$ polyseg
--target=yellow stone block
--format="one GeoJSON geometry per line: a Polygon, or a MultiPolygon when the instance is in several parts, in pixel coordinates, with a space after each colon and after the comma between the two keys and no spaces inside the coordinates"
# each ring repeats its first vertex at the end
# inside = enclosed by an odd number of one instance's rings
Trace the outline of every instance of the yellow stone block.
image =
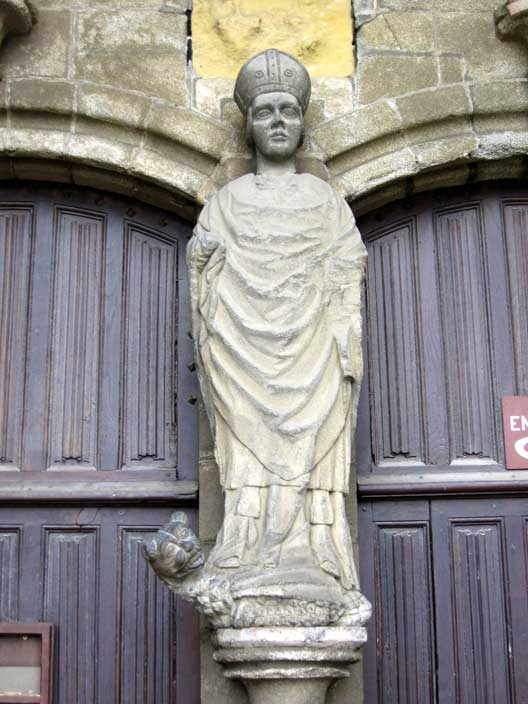
{"type": "Polygon", "coordinates": [[[340,77],[352,75],[353,69],[353,40],[351,0],[194,0],[193,20],[193,66],[201,77],[221,77],[234,78],[243,63],[255,53],[271,47],[286,51],[302,61],[312,76],[329,76],[340,77]]]}

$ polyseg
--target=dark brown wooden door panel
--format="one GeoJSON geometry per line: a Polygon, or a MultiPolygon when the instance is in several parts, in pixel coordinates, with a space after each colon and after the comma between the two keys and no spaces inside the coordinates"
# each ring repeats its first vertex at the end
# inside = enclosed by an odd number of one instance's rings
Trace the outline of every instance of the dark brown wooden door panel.
{"type": "Polygon", "coordinates": [[[497,702],[524,704],[528,701],[528,675],[525,664],[528,641],[528,585],[526,579],[528,571],[526,528],[528,517],[528,498],[513,499],[436,501],[432,503],[432,526],[435,572],[435,584],[439,653],[438,679],[440,696],[439,703],[490,704],[497,702]]]}
{"type": "Polygon", "coordinates": [[[442,471],[472,472],[505,471],[501,419],[501,396],[528,393],[527,359],[528,331],[528,189],[505,184],[489,184],[468,189],[448,190],[422,196],[414,201],[394,204],[361,219],[359,224],[369,251],[367,278],[365,356],[367,371],[359,412],[358,470],[361,478],[376,475],[421,474],[442,471]]]}
{"type": "Polygon", "coordinates": [[[431,542],[428,502],[399,501],[362,503],[360,508],[361,564],[362,589],[374,606],[373,617],[368,627],[368,639],[364,654],[365,664],[365,703],[370,704],[432,704],[436,701],[434,600],[432,587],[431,542]]]}
{"type": "Polygon", "coordinates": [[[360,495],[360,558],[363,589],[375,606],[365,653],[365,704],[528,704],[528,669],[525,665],[528,646],[528,473],[505,470],[501,415],[501,396],[528,394],[528,188],[521,184],[491,183],[436,192],[394,204],[362,218],[359,225],[369,250],[365,326],[365,376],[359,408],[357,439],[358,486],[360,495]]]}
{"type": "Polygon", "coordinates": [[[360,507],[361,569],[363,590],[375,606],[365,653],[365,704],[420,704],[427,702],[442,704],[528,704],[528,673],[525,664],[528,641],[528,498],[508,499],[459,499],[424,501],[384,501],[364,502],[360,507]]]}
{"type": "Polygon", "coordinates": [[[197,394],[196,374],[193,370],[184,252],[191,228],[171,215],[127,199],[85,190],[16,185],[0,187],[0,400],[0,465],[3,470],[115,471],[138,470],[157,472],[161,479],[165,470],[177,470],[182,480],[195,476],[197,444],[196,406],[187,402],[197,394]]]}
{"type": "MultiPolygon", "coordinates": [[[[0,508],[0,621],[44,621],[56,624],[54,704],[179,704],[199,701],[197,615],[190,606],[175,600],[144,560],[141,553],[142,542],[155,532],[170,517],[171,509],[88,507],[63,508],[36,507],[22,509],[0,508]]],[[[196,511],[188,510],[189,517],[195,524],[196,511]]]]}
{"type": "Polygon", "coordinates": [[[141,543],[167,521],[174,506],[179,506],[196,520],[198,433],[197,384],[189,319],[184,251],[191,227],[172,215],[132,200],[86,189],[5,182],[0,188],[0,620],[29,622],[44,621],[55,624],[54,704],[185,704],[199,701],[198,618],[190,606],[176,602],[142,557],[141,543]]]}

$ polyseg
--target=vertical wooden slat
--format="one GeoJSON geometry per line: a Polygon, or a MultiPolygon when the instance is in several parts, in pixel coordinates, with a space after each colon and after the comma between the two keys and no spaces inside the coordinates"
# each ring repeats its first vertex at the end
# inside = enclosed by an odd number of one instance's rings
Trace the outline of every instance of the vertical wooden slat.
{"type": "Polygon", "coordinates": [[[175,391],[175,323],[177,248],[175,243],[151,231],[129,223],[125,231],[126,254],[125,319],[124,347],[123,462],[128,467],[137,466],[176,467],[176,421],[174,409],[175,391]]]}
{"type": "Polygon", "coordinates": [[[84,213],[59,209],[56,215],[55,238],[54,315],[50,372],[51,376],[49,462],[52,467],[61,465],[95,467],[97,459],[97,428],[101,307],[104,294],[102,287],[105,219],[84,213]]]}
{"type": "Polygon", "coordinates": [[[104,296],[101,329],[100,373],[99,386],[98,437],[98,455],[97,468],[101,470],[115,470],[121,467],[119,452],[120,443],[121,389],[122,345],[123,263],[124,253],[123,228],[123,216],[117,208],[106,207],[105,211],[107,228],[106,234],[104,260],[105,265],[104,278],[104,296]]]}
{"type": "Polygon", "coordinates": [[[26,389],[24,411],[22,454],[22,470],[43,471],[47,466],[47,449],[49,418],[49,363],[50,323],[52,315],[51,294],[53,263],[53,226],[54,220],[52,202],[45,194],[36,197],[34,238],[31,274],[30,315],[28,333],[28,351],[26,367],[26,389]]]}
{"type": "Polygon", "coordinates": [[[142,556],[142,542],[155,532],[158,528],[123,528],[120,534],[121,553],[120,558],[121,564],[119,588],[121,605],[119,615],[118,637],[119,649],[117,660],[119,664],[119,704],[172,704],[172,644],[174,640],[174,611],[173,600],[168,590],[156,576],[142,556]]]}
{"type": "Polygon", "coordinates": [[[21,462],[22,422],[25,371],[27,327],[29,294],[29,277],[31,258],[31,246],[33,235],[33,214],[32,207],[26,208],[0,208],[0,465],[19,467],[21,462]]]}
{"type": "Polygon", "coordinates": [[[97,529],[68,530],[62,529],[45,529],[45,573],[43,613],[45,620],[57,625],[55,682],[56,704],[95,704],[98,672],[97,641],[98,577],[100,571],[97,529]]]}
{"type": "Polygon", "coordinates": [[[369,240],[369,251],[367,287],[369,324],[367,337],[373,426],[372,441],[376,464],[401,460],[414,461],[423,459],[423,412],[420,385],[419,332],[416,286],[415,221],[411,220],[397,225],[369,240]]]}
{"type": "Polygon", "coordinates": [[[511,305],[511,314],[513,326],[514,347],[516,351],[515,360],[516,384],[516,392],[520,395],[528,394],[528,331],[528,202],[506,202],[503,206],[505,235],[507,250],[507,257],[509,276],[509,290],[511,305]]]}
{"type": "Polygon", "coordinates": [[[0,621],[18,621],[19,609],[20,569],[19,558],[21,535],[22,533],[20,528],[4,528],[0,527],[0,621]]]}
{"type": "Polygon", "coordinates": [[[452,461],[468,459],[498,459],[497,441],[498,431],[494,406],[495,394],[489,332],[490,328],[490,309],[488,295],[487,256],[480,211],[477,206],[469,205],[465,207],[437,212],[435,216],[435,227],[439,280],[442,304],[442,327],[444,343],[446,350],[446,380],[448,388],[451,457],[452,461]]]}
{"type": "Polygon", "coordinates": [[[512,700],[509,680],[506,597],[504,593],[505,579],[502,527],[499,523],[491,524],[468,524],[455,521],[451,526],[453,590],[452,597],[454,609],[455,639],[457,658],[457,690],[460,701],[475,704],[493,704],[499,700],[507,704],[512,700]]]}
{"type": "Polygon", "coordinates": [[[430,553],[429,512],[427,502],[401,502],[363,504],[360,508],[362,590],[373,603],[374,613],[369,629],[369,640],[364,654],[365,666],[365,701],[369,704],[426,704],[435,702],[435,662],[433,598],[430,553]]]}

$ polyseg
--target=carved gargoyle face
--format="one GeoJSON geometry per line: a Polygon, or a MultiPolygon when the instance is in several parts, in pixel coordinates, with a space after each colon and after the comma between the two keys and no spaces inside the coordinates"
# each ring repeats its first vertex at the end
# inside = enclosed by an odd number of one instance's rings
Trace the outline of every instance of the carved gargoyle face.
{"type": "Polygon", "coordinates": [[[304,125],[304,120],[302,110],[298,101],[293,95],[283,92],[273,92],[260,95],[253,100],[248,116],[248,136],[258,152],[273,161],[283,161],[294,155],[302,140],[304,125]]]}

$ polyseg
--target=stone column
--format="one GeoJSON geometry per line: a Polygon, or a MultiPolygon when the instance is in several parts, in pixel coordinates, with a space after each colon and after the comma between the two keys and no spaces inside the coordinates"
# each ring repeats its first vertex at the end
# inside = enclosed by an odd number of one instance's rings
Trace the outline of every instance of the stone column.
{"type": "Polygon", "coordinates": [[[329,685],[337,679],[349,676],[348,666],[359,658],[359,650],[366,641],[366,629],[362,627],[338,627],[290,628],[275,628],[219,629],[214,633],[215,660],[224,665],[226,678],[242,680],[247,690],[251,704],[324,704],[329,685]]]}

